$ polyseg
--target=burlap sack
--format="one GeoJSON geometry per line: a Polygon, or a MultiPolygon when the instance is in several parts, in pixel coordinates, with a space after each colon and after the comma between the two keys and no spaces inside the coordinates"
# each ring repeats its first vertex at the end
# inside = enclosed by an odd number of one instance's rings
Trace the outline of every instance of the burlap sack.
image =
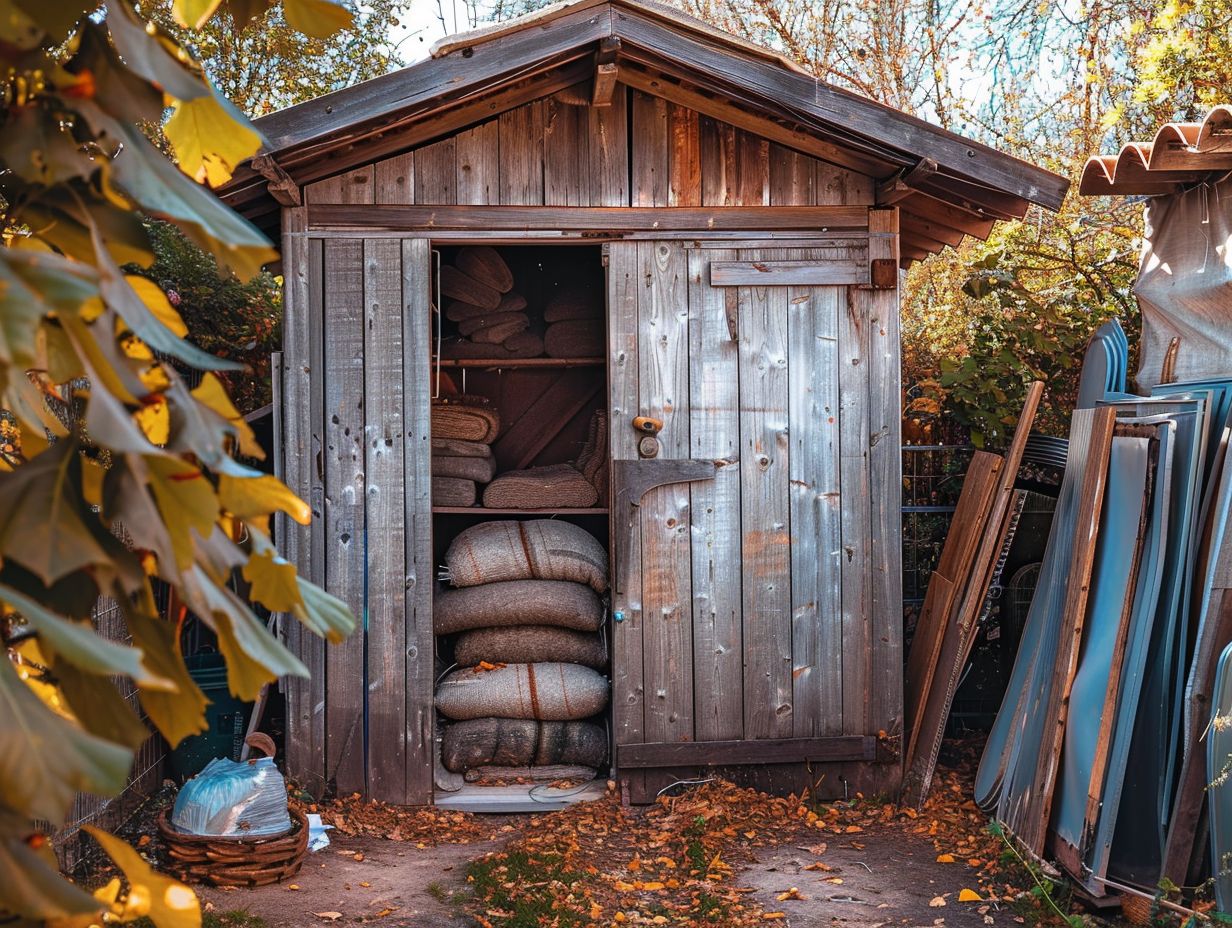
{"type": "Polygon", "coordinates": [[[486,765],[467,770],[464,775],[465,782],[472,783],[487,781],[511,781],[552,782],[564,780],[579,781],[594,780],[598,775],[595,769],[579,765],[557,765],[526,767],[511,767],[486,765]]]}
{"type": "Polygon", "coordinates": [[[485,443],[434,437],[431,441],[431,450],[433,455],[440,455],[462,457],[490,458],[492,454],[490,445],[485,443]]]}
{"type": "Polygon", "coordinates": [[[510,320],[479,329],[471,333],[470,339],[477,344],[501,345],[510,338],[526,330],[529,325],[529,319],[523,314],[510,314],[510,320]]]}
{"type": "Polygon", "coordinates": [[[456,323],[473,316],[488,314],[494,312],[513,312],[525,310],[528,301],[519,294],[511,292],[503,295],[496,308],[484,307],[461,301],[454,301],[448,304],[445,311],[446,318],[456,323]]]}
{"type": "Polygon", "coordinates": [[[474,279],[483,283],[502,293],[507,292],[513,288],[514,279],[511,271],[496,249],[485,246],[469,246],[459,250],[455,262],[458,268],[474,279]]]}
{"type": "Polygon", "coordinates": [[[454,586],[462,587],[501,581],[525,579],[566,580],[588,584],[597,592],[605,592],[608,584],[608,556],[600,542],[583,528],[564,521],[540,519],[525,521],[490,521],[471,526],[456,536],[446,552],[445,565],[448,578],[454,586]]]}
{"type": "Polygon", "coordinates": [[[436,401],[432,404],[431,421],[432,436],[436,438],[453,439],[489,443],[497,437],[500,427],[500,419],[495,409],[463,400],[436,401]]]}
{"type": "Polygon", "coordinates": [[[451,672],[438,685],[435,703],[439,712],[450,719],[506,718],[563,721],[585,719],[602,711],[608,703],[609,685],[607,679],[595,670],[575,664],[554,663],[512,664],[492,670],[462,669],[451,672]]]}
{"type": "Polygon", "coordinates": [[[604,315],[604,299],[579,290],[569,290],[553,296],[545,308],[543,318],[549,323],[572,320],[598,320],[604,315]]]}
{"type": "Polygon", "coordinates": [[[564,764],[600,767],[606,762],[608,752],[607,735],[602,727],[588,722],[549,722],[496,718],[481,718],[449,724],[443,733],[441,753],[443,765],[453,773],[487,765],[514,767],[564,764]]]}
{"type": "Polygon", "coordinates": [[[431,481],[432,503],[436,506],[467,507],[474,505],[478,496],[476,483],[472,480],[449,477],[433,476],[431,481]]]}
{"type": "Polygon", "coordinates": [[[603,357],[606,352],[606,342],[603,324],[589,320],[570,320],[553,323],[548,326],[544,339],[546,352],[549,357],[560,358],[584,358],[603,357]]]}
{"type": "Polygon", "coordinates": [[[483,506],[490,508],[523,509],[564,508],[582,508],[593,507],[599,498],[596,489],[572,464],[559,464],[503,473],[489,485],[483,496],[483,506]]]}
{"type": "Polygon", "coordinates": [[[478,344],[470,340],[463,339],[444,342],[441,347],[441,357],[451,359],[481,359],[504,360],[539,357],[543,355],[543,343],[542,336],[536,333],[527,331],[512,336],[500,345],[478,344]]]}
{"type": "Polygon", "coordinates": [[[494,627],[544,625],[593,632],[601,627],[604,617],[604,604],[589,586],[573,582],[541,580],[518,580],[485,584],[458,589],[437,591],[433,605],[433,624],[435,633],[441,635],[474,629],[494,627]]]}
{"type": "Polygon", "coordinates": [[[599,670],[606,668],[608,661],[606,644],[601,634],[590,632],[580,632],[552,626],[523,626],[484,628],[466,632],[458,637],[455,647],[455,661],[462,666],[476,666],[482,662],[497,663],[529,663],[552,661],[581,664],[599,670]]]}
{"type": "Polygon", "coordinates": [[[431,462],[431,472],[433,477],[448,477],[459,478],[480,483],[488,483],[496,473],[496,463],[494,458],[487,458],[439,455],[433,454],[431,462]]]}
{"type": "Polygon", "coordinates": [[[443,295],[455,300],[492,310],[499,306],[501,299],[501,291],[479,281],[455,267],[450,265],[444,265],[440,268],[439,277],[440,291],[443,295]]]}
{"type": "Polygon", "coordinates": [[[608,499],[608,436],[607,415],[605,410],[595,410],[590,422],[587,439],[574,465],[595,488],[601,505],[608,499]]]}
{"type": "Polygon", "coordinates": [[[529,318],[525,312],[494,312],[473,316],[458,323],[458,331],[463,336],[471,336],[480,330],[505,323],[514,322],[524,323],[523,328],[529,327],[529,318]]]}

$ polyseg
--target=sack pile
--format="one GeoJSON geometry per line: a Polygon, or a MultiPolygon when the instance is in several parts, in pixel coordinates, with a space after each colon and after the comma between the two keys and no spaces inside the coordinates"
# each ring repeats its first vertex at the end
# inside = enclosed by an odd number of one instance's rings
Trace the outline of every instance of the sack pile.
{"type": "Polygon", "coordinates": [[[449,722],[442,739],[442,764],[448,771],[464,774],[468,780],[511,778],[549,779],[593,777],[608,758],[605,728],[587,720],[606,709],[610,686],[603,672],[609,659],[602,631],[606,607],[600,597],[608,587],[608,557],[602,545],[581,527],[554,520],[484,522],[460,532],[446,551],[444,576],[452,587],[438,592],[434,604],[434,631],[438,636],[454,635],[455,668],[439,683],[435,707],[449,722]]]}
{"type": "Polygon", "coordinates": [[[608,496],[607,439],[607,411],[597,410],[591,417],[587,439],[578,458],[569,463],[542,466],[504,473],[488,484],[482,498],[484,507],[513,509],[570,508],[589,508],[606,501],[608,496]]]}
{"type": "Polygon", "coordinates": [[[434,401],[431,420],[431,466],[433,503],[439,506],[473,506],[478,498],[478,485],[489,483],[495,475],[496,465],[490,445],[500,431],[500,417],[484,397],[459,396],[434,401]]]}
{"type": "Polygon", "coordinates": [[[547,355],[554,358],[587,358],[604,356],[606,349],[604,326],[604,304],[601,297],[581,290],[567,290],[550,299],[544,311],[544,321],[548,324],[543,341],[547,355]]]}
{"type": "Polygon", "coordinates": [[[460,249],[454,265],[441,266],[439,278],[441,294],[452,301],[445,308],[445,317],[456,324],[462,339],[442,344],[442,356],[450,358],[482,358],[505,359],[537,357],[543,353],[543,339],[537,334],[529,331],[530,319],[526,312],[527,300],[513,291],[514,279],[508,266],[494,248],[477,246],[460,249]]]}

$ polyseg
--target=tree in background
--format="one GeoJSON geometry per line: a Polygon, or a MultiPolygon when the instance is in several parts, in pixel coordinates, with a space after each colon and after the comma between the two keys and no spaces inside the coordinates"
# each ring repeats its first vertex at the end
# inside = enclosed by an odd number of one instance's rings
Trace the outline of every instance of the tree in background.
{"type": "MultiPolygon", "coordinates": [[[[161,287],[121,268],[154,264],[149,218],[169,223],[244,282],[277,256],[263,237],[192,178],[217,186],[260,145],[260,138],[169,35],[146,23],[129,0],[109,0],[105,8],[30,0],[0,0],[0,202],[0,408],[7,410],[0,464],[0,788],[0,922],[68,927],[150,918],[158,928],[197,928],[201,911],[192,890],[155,872],[133,849],[97,828],[86,826],[124,875],[92,894],[63,880],[40,822],[61,823],[78,792],[115,795],[125,786],[136,748],[149,734],[114,686],[115,677],[131,678],[148,721],[172,744],[205,728],[205,697],[189,675],[178,645],[178,628],[156,610],[151,580],[160,578],[217,636],[233,694],[251,700],[267,682],[308,672],[233,590],[232,577],[241,572],[255,601],[336,642],[354,628],[346,605],[298,577],[270,542],[270,519],[276,512],[305,523],[311,512],[281,481],[241,465],[235,455],[263,456],[217,374],[240,366],[213,357],[185,338],[189,329],[161,287]],[[99,636],[90,618],[100,596],[117,602],[131,640],[121,643],[99,636]],[[50,413],[67,382],[87,383],[82,414],[60,419],[50,413]],[[177,166],[138,127],[159,124],[169,108],[164,132],[177,166]],[[203,373],[194,390],[163,357],[203,373]]],[[[282,0],[285,17],[296,28],[323,39],[350,22],[350,14],[327,0],[282,0]]],[[[202,27],[216,11],[219,0],[177,0],[175,13],[183,26],[202,27]]],[[[265,11],[266,0],[228,0],[227,11],[241,24],[265,11]]]]}

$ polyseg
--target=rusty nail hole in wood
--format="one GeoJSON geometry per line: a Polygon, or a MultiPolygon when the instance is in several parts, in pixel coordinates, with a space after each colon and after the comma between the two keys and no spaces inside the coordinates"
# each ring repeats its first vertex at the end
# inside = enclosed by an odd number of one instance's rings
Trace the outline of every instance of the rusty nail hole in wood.
{"type": "Polygon", "coordinates": [[[466,47],[468,48],[463,49],[461,53],[462,57],[466,59],[473,57],[474,49],[470,47],[466,47]]]}

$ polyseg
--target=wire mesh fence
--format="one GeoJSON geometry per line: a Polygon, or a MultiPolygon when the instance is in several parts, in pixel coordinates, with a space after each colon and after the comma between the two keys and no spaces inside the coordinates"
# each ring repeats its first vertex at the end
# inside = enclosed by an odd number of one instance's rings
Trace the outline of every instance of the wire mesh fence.
{"type": "Polygon", "coordinates": [[[917,611],[923,600],[931,572],[937,564],[973,450],[970,445],[940,444],[936,445],[907,445],[902,448],[903,499],[902,503],[903,587],[904,609],[909,615],[917,611]]]}

